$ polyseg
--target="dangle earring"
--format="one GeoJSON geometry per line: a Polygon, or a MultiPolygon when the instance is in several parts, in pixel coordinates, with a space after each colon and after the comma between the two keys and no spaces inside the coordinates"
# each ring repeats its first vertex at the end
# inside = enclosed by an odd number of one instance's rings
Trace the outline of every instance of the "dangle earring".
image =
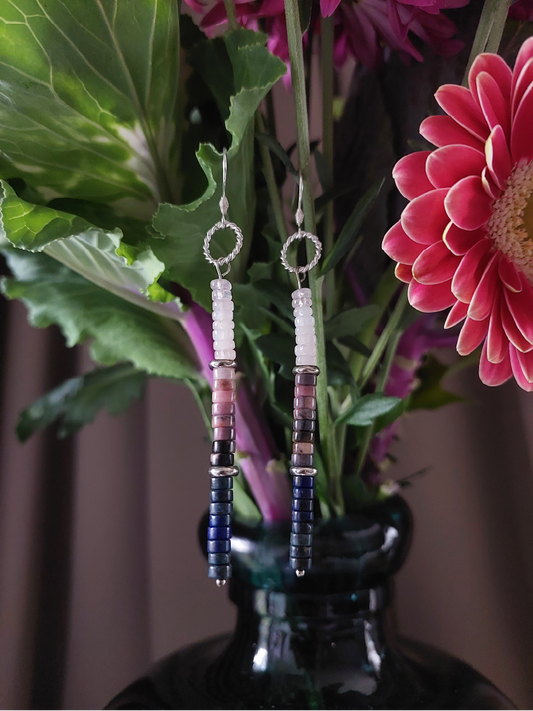
{"type": "Polygon", "coordinates": [[[292,449],[290,472],[293,478],[292,521],[290,540],[290,567],[295,570],[298,577],[302,577],[311,567],[313,522],[314,518],[314,479],[318,471],[314,466],[314,445],[316,433],[316,388],[319,371],[317,366],[316,349],[315,321],[313,315],[311,289],[301,287],[301,278],[318,264],[323,246],[317,236],[302,230],[304,215],[302,208],[303,181],[300,173],[298,208],[295,215],[298,230],[286,240],[281,252],[281,261],[285,269],[295,274],[298,287],[292,294],[292,304],[294,313],[296,345],[295,347],[296,365],[292,372],[295,376],[292,449]],[[312,260],[304,266],[291,266],[287,259],[287,251],[292,242],[308,239],[315,245],[315,254],[312,260]]]}
{"type": "Polygon", "coordinates": [[[226,219],[229,204],[226,194],[227,166],[227,156],[224,148],[223,163],[222,196],[220,200],[221,220],[210,229],[205,238],[203,249],[205,259],[216,267],[218,278],[211,281],[213,308],[212,314],[214,359],[209,365],[213,371],[212,416],[213,439],[209,473],[211,478],[209,521],[207,535],[208,577],[215,579],[218,586],[223,586],[231,575],[231,518],[233,506],[233,477],[239,473],[234,464],[235,438],[236,380],[236,355],[234,337],[232,283],[224,277],[230,272],[230,264],[238,254],[243,244],[243,234],[238,226],[226,219]],[[230,229],[235,233],[236,243],[234,249],[226,257],[214,259],[210,251],[210,242],[216,231],[230,229]],[[227,269],[222,273],[220,268],[226,265],[227,269]]]}

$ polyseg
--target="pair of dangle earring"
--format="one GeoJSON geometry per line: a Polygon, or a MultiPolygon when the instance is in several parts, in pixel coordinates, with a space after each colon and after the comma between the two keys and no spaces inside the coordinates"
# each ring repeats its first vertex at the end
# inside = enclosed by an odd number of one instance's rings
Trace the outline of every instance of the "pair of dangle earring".
{"type": "Polygon", "coordinates": [[[300,174],[298,206],[295,216],[297,231],[286,240],[281,251],[281,261],[285,269],[295,274],[298,288],[292,292],[292,303],[295,326],[295,349],[296,363],[293,372],[295,379],[294,387],[292,448],[290,472],[293,478],[293,488],[289,564],[298,577],[302,577],[311,568],[314,513],[314,484],[317,470],[314,466],[314,452],[316,433],[316,390],[318,377],[320,372],[317,366],[315,320],[313,316],[312,294],[310,288],[302,288],[300,279],[318,264],[323,247],[317,236],[302,230],[304,215],[302,208],[303,180],[300,174]],[[310,240],[315,248],[315,254],[312,260],[304,266],[292,266],[287,260],[287,251],[291,244],[305,239],[310,240]]]}
{"type": "Polygon", "coordinates": [[[208,531],[207,530],[208,577],[215,579],[218,586],[223,586],[231,576],[231,520],[233,508],[233,477],[238,474],[238,469],[234,466],[235,440],[236,380],[236,356],[234,336],[232,285],[230,281],[224,278],[229,272],[231,263],[239,253],[243,243],[243,235],[239,227],[227,219],[229,204],[226,195],[227,169],[227,156],[224,148],[223,163],[222,195],[220,202],[221,220],[209,230],[204,240],[203,251],[206,260],[216,267],[218,278],[210,282],[212,294],[212,320],[214,359],[210,364],[213,374],[212,405],[212,449],[209,472],[211,480],[208,531]],[[235,248],[227,256],[216,259],[211,255],[210,244],[215,233],[227,229],[233,230],[236,240],[235,248]],[[225,271],[221,272],[221,267],[227,267],[225,271]]]}

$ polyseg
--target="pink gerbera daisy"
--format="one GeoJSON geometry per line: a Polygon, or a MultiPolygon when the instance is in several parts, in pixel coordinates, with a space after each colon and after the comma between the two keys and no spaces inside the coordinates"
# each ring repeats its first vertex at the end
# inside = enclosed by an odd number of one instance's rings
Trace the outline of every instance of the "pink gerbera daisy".
{"type": "Polygon", "coordinates": [[[384,239],[383,248],[398,264],[396,270],[398,278],[409,284],[409,302],[420,311],[433,312],[452,307],[446,322],[447,328],[463,322],[457,345],[459,354],[467,355],[483,343],[479,369],[481,381],[490,386],[499,385],[514,375],[520,386],[528,391],[533,391],[533,37],[523,44],[512,72],[502,58],[494,54],[482,54],[476,58],[469,75],[469,88],[445,84],[436,93],[437,101],[447,115],[428,117],[420,127],[421,134],[439,149],[410,154],[397,163],[393,174],[400,192],[411,201],[384,239]]]}

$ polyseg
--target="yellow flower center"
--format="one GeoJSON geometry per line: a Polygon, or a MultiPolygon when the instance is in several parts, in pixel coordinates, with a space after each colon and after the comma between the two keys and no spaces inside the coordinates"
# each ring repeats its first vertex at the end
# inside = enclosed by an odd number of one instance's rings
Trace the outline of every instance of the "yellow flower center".
{"type": "Polygon", "coordinates": [[[522,270],[529,282],[533,284],[533,162],[526,165],[515,167],[511,173],[504,191],[500,198],[493,204],[493,213],[488,222],[488,235],[494,242],[496,247],[501,251],[522,270]]]}

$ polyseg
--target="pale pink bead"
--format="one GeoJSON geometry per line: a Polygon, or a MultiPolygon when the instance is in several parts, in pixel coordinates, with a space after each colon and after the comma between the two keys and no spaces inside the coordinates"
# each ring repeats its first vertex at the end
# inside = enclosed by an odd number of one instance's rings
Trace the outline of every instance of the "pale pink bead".
{"type": "Polygon", "coordinates": [[[231,402],[235,402],[236,394],[234,390],[218,390],[220,391],[215,390],[212,394],[212,402],[217,403],[231,402]]]}
{"type": "Polygon", "coordinates": [[[221,368],[214,368],[213,373],[214,380],[222,380],[235,379],[235,368],[221,368]]]}

